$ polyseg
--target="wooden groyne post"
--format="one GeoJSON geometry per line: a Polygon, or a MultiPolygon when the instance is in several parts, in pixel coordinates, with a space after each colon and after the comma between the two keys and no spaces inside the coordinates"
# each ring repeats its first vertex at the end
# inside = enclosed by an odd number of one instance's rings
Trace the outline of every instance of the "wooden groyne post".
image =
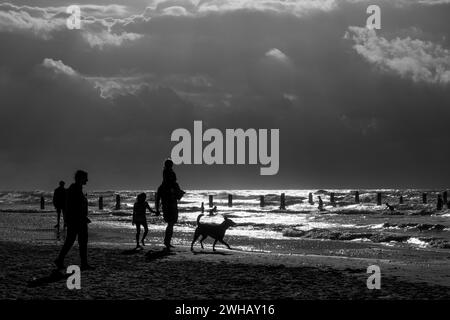
{"type": "Polygon", "coordinates": [[[403,204],[404,202],[403,196],[400,196],[399,200],[399,204],[403,204]]]}
{"type": "Polygon", "coordinates": [[[382,205],[382,196],[381,192],[378,192],[377,195],[377,205],[380,206],[382,205]]]}
{"type": "Polygon", "coordinates": [[[228,194],[228,207],[232,207],[232,195],[230,194],[228,194]]]}
{"type": "Polygon", "coordinates": [[[98,204],[99,210],[103,210],[103,198],[101,195],[99,198],[98,204]]]}
{"type": "Polygon", "coordinates": [[[116,195],[116,201],[115,210],[120,210],[121,206],[121,202],[120,195],[116,195]]]}
{"type": "Polygon", "coordinates": [[[43,196],[41,196],[40,201],[40,209],[43,210],[45,209],[45,200],[43,196]]]}
{"type": "Polygon", "coordinates": [[[331,205],[333,205],[334,207],[335,203],[335,193],[331,193],[330,196],[330,201],[331,205]]]}
{"type": "Polygon", "coordinates": [[[282,193],[280,197],[280,208],[281,210],[285,210],[286,209],[285,204],[285,193],[282,193]]]}
{"type": "Polygon", "coordinates": [[[359,191],[355,191],[355,203],[358,204],[360,203],[359,195],[359,191]]]}
{"type": "Polygon", "coordinates": [[[209,195],[209,207],[213,207],[213,203],[214,205],[213,200],[213,195],[209,195]]]}
{"type": "Polygon", "coordinates": [[[264,207],[265,206],[265,202],[264,195],[261,195],[260,198],[260,207],[264,207]]]}
{"type": "Polygon", "coordinates": [[[308,200],[309,204],[313,205],[314,204],[313,197],[312,193],[310,192],[308,196],[308,200]]]}
{"type": "Polygon", "coordinates": [[[448,204],[448,195],[447,190],[443,192],[443,200],[444,204],[448,204]]]}
{"type": "Polygon", "coordinates": [[[427,195],[428,194],[424,193],[422,195],[422,200],[423,204],[427,204],[427,195]]]}

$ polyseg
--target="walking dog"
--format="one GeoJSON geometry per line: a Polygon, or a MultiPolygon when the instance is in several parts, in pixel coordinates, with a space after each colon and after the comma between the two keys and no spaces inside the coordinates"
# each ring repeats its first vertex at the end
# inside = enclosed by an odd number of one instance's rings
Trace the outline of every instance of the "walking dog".
{"type": "Polygon", "coordinates": [[[193,251],[193,246],[196,241],[201,234],[202,238],[200,240],[201,248],[204,249],[203,240],[209,236],[215,239],[213,246],[213,251],[216,251],[215,246],[218,241],[227,246],[228,250],[232,248],[223,240],[225,233],[228,228],[236,225],[237,224],[230,219],[224,216],[224,220],[221,224],[217,224],[201,223],[200,221],[201,217],[205,214],[200,214],[197,218],[197,227],[195,231],[193,240],[191,244],[191,251],[193,251]]]}

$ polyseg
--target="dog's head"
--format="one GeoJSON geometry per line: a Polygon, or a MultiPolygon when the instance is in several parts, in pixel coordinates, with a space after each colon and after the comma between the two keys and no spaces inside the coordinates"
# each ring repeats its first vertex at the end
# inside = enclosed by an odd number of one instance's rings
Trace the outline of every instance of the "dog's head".
{"type": "Polygon", "coordinates": [[[234,221],[225,216],[224,215],[225,222],[224,220],[225,225],[227,228],[232,227],[237,225],[234,221]]]}

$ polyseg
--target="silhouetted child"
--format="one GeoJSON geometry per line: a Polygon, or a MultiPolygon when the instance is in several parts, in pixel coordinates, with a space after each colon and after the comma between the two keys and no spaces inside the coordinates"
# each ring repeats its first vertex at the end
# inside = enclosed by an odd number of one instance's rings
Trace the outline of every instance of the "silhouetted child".
{"type": "Polygon", "coordinates": [[[175,173],[173,170],[173,161],[169,159],[167,159],[164,164],[163,175],[163,185],[167,186],[175,191],[175,193],[177,200],[180,200],[185,193],[180,187],[178,183],[177,182],[177,178],[175,173]]]}
{"type": "Polygon", "coordinates": [[[140,226],[142,225],[144,228],[144,233],[141,242],[144,247],[145,245],[144,241],[148,233],[148,228],[146,216],[146,212],[147,208],[150,212],[156,213],[150,207],[146,199],[146,193],[142,193],[138,195],[135,203],[133,209],[132,225],[136,225],[136,248],[140,248],[139,240],[140,234],[140,226]]]}
{"type": "Polygon", "coordinates": [[[201,213],[204,213],[204,204],[202,201],[201,206],[201,207],[200,210],[201,208],[201,213]]]}

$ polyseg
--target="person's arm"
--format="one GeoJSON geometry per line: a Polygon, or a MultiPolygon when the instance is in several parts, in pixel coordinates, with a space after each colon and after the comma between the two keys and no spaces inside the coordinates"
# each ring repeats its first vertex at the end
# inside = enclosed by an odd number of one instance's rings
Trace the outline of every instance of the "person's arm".
{"type": "Polygon", "coordinates": [[[132,225],[136,224],[135,223],[136,206],[136,204],[134,204],[133,209],[132,221],[132,225]]]}
{"type": "Polygon", "coordinates": [[[146,202],[146,207],[151,213],[155,213],[157,212],[152,209],[151,208],[148,202],[146,202]]]}
{"type": "Polygon", "coordinates": [[[160,214],[159,207],[160,209],[160,195],[159,188],[156,193],[155,200],[155,207],[156,215],[159,216],[160,214]]]}
{"type": "Polygon", "coordinates": [[[55,190],[53,194],[53,198],[52,202],[55,208],[57,207],[57,200],[56,202],[57,195],[57,191],[55,190]]]}

